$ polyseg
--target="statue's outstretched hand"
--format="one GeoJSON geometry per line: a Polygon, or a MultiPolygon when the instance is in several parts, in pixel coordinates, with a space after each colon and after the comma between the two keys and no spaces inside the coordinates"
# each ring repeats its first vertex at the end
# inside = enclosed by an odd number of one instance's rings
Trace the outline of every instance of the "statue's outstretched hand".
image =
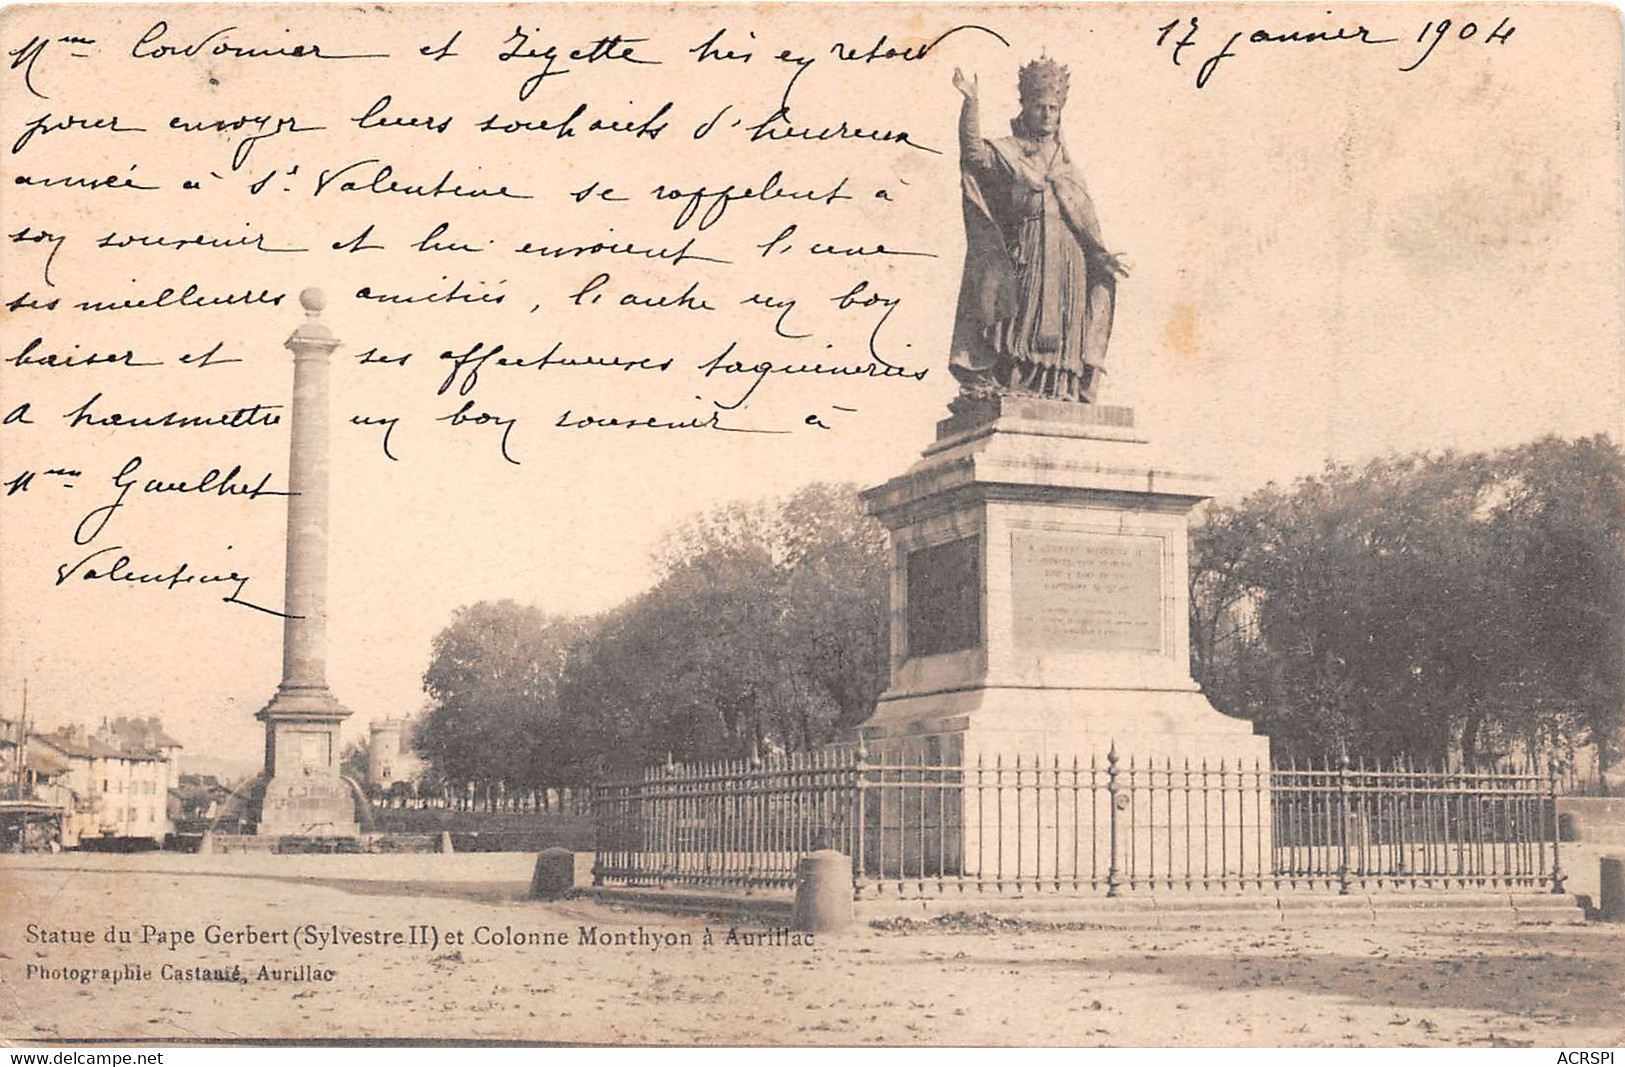
{"type": "Polygon", "coordinates": [[[1127,279],[1131,272],[1131,265],[1123,257],[1123,253],[1107,253],[1104,257],[1104,265],[1113,275],[1120,279],[1127,279]]]}
{"type": "Polygon", "coordinates": [[[953,86],[968,100],[977,100],[979,90],[978,77],[973,74],[968,80],[959,68],[955,68],[953,76],[953,86]]]}

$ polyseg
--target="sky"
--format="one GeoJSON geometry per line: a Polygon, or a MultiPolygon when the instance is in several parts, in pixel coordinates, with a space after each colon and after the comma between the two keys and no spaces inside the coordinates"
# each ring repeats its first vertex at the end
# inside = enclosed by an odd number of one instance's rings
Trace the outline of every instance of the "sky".
{"type": "MultiPolygon", "coordinates": [[[[323,286],[334,333],[329,678],[360,737],[368,720],[417,711],[431,639],[461,604],[508,597],[560,613],[602,612],[645,588],[660,534],[689,516],[733,500],[785,495],[813,479],[877,485],[915,461],[956,388],[944,368],[964,250],[956,153],[956,66],[980,79],[984,132],[997,136],[1015,110],[1015,69],[1044,49],[1072,70],[1062,133],[1096,204],[1108,242],[1134,265],[1121,287],[1104,401],[1134,407],[1152,466],[1210,475],[1220,501],[1340,463],[1417,450],[1497,448],[1540,436],[1621,433],[1621,175],[1618,17],[1600,8],[1519,8],[1505,43],[1449,38],[1410,73],[1425,24],[1448,13],[1425,7],[1139,7],[1035,12],[938,9],[637,12],[612,27],[590,13],[549,14],[533,40],[643,35],[662,66],[587,65],[521,101],[514,90],[541,63],[492,59],[513,26],[501,9],[425,9],[385,24],[351,13],[281,18],[272,7],[233,17],[243,35],[290,30],[401,58],[300,69],[180,56],[136,62],[126,54],[154,17],[141,7],[82,16],[106,46],[91,60],[38,67],[52,100],[30,97],[13,69],[2,91],[8,144],[36,114],[121,112],[152,135],[58,131],[5,158],[4,233],[29,225],[70,233],[53,267],[63,296],[129,296],[178,282],[290,292],[323,286]],[[889,360],[928,372],[922,379],[771,379],[729,417],[779,434],[556,429],[561,411],[689,416],[743,391],[694,368],[732,343],[752,359],[860,358],[879,308],[836,309],[832,299],[859,281],[900,302],[876,338],[889,360]],[[518,418],[505,462],[494,429],[436,423],[458,405],[435,391],[447,368],[435,355],[480,341],[532,355],[561,340],[569,351],[671,352],[683,374],[485,370],[471,400],[518,418]],[[798,121],[906,129],[915,144],[765,142],[695,139],[687,132],[712,113],[764,115],[784,85],[780,47],[817,57],[793,90],[798,121]],[[655,244],[689,237],[731,265],[536,261],[534,257],[416,253],[405,246],[440,222],[493,249],[615,236],[655,244]],[[308,195],[310,172],[375,157],[432,180],[443,169],[535,193],[529,200],[418,204],[360,193],[308,195]],[[579,99],[606,116],[646,117],[669,98],[675,130],[654,146],[601,137],[497,139],[472,129],[485,115],[563,117],[579,99]],[[642,190],[759,182],[778,169],[787,187],[862,191],[846,204],[740,201],[703,234],[642,190]],[[229,117],[284,110],[325,131],[267,137],[233,173],[227,135],[165,132],[168,116],[229,117]],[[308,254],[93,249],[102,232],[194,233],[265,233],[308,254]],[[1238,45],[1199,89],[1197,71],[1235,33],[1361,25],[1396,44],[1238,45]],[[12,188],[12,174],[122,171],[132,163],[164,189],[150,194],[12,188]],[[919,60],[840,65],[827,56],[830,41],[923,41],[970,22],[997,32],[960,31],[919,60]],[[752,251],[791,222],[797,238],[932,252],[834,262],[752,251]],[[508,295],[503,305],[386,305],[356,297],[362,287],[426,293],[455,280],[508,295]],[[764,59],[697,73],[685,50],[722,26],[764,59]],[[386,92],[397,115],[458,117],[447,133],[361,128],[353,119],[386,92]],[[619,307],[622,292],[675,296],[696,280],[715,312],[619,307]],[[773,314],[739,302],[753,292],[797,295],[788,341],[772,335],[773,314]],[[1195,13],[1201,28],[1177,67],[1157,28],[1195,13]],[[390,462],[374,430],[345,425],[348,414],[400,415],[390,462]],[[407,61],[460,29],[460,59],[407,61]],[[564,195],[595,183],[636,191],[627,202],[564,195]],[[568,299],[600,268],[612,300],[568,299]],[[173,188],[198,172],[225,172],[196,199],[173,188]],[[246,179],[270,169],[290,190],[246,194],[246,179]],[[371,225],[381,253],[332,251],[371,225]],[[366,351],[415,354],[407,366],[362,364],[366,351]]],[[[286,399],[291,366],[281,342],[303,318],[291,297],[276,306],[1,317],[0,408],[33,405],[37,425],[0,427],[0,480],[61,465],[83,470],[72,490],[39,485],[0,501],[0,706],[14,713],[27,678],[31,713],[42,726],[157,713],[192,753],[255,760],[258,711],[278,680],[280,624],[202,593],[53,583],[80,517],[109,498],[111,474],[136,453],[152,473],[191,477],[212,465],[276,474],[286,469],[286,426],[257,432],[66,429],[61,415],[100,390],[104,410],[214,409],[286,399]],[[53,345],[161,353],[163,368],[39,368],[10,361],[36,335],[53,345]],[[218,339],[238,365],[198,368],[173,361],[218,339]]],[[[261,500],[138,499],[114,518],[106,536],[154,565],[183,558],[250,572],[260,603],[280,603],[283,504],[261,500]]],[[[9,242],[4,297],[40,291],[40,247],[9,242]]],[[[9,50],[32,35],[31,14],[10,8],[0,26],[9,50]]],[[[214,28],[199,16],[172,20],[177,46],[214,28]]]]}

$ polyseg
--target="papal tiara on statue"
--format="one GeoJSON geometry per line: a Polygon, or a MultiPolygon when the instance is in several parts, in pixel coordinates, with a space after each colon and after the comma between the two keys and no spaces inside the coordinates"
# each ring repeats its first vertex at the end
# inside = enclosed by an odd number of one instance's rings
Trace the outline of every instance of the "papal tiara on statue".
{"type": "Polygon", "coordinates": [[[1069,87],[1069,69],[1045,56],[1022,67],[1019,73],[1019,95],[1024,105],[1038,99],[1050,99],[1065,105],[1069,87]]]}

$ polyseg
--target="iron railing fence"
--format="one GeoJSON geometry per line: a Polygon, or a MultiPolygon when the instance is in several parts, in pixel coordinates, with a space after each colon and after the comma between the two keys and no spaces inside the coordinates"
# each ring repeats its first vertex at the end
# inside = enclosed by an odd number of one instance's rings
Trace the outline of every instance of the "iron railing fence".
{"type": "Polygon", "coordinates": [[[635,779],[602,783],[593,793],[597,884],[666,885],[744,889],[792,887],[799,858],[829,847],[851,856],[856,894],[936,897],[955,893],[1084,895],[1207,890],[1334,890],[1406,887],[1563,889],[1557,837],[1555,775],[1524,767],[1489,771],[1376,769],[1344,762],[1310,766],[1117,756],[981,758],[965,764],[872,759],[862,750],[846,747],[758,760],[654,767],[635,779]]]}
{"type": "Polygon", "coordinates": [[[1337,767],[1274,769],[1270,775],[1273,798],[1275,868],[1292,884],[1494,887],[1551,887],[1561,892],[1556,811],[1556,775],[1514,765],[1489,771],[1381,769],[1345,765],[1337,767]]]}
{"type": "Polygon", "coordinates": [[[723,761],[648,768],[640,778],[600,783],[591,793],[596,837],[595,882],[608,883],[754,888],[793,887],[798,859],[815,850],[832,847],[848,852],[854,837],[852,823],[853,801],[859,792],[860,764],[847,750],[795,754],[761,761],[723,761]]]}

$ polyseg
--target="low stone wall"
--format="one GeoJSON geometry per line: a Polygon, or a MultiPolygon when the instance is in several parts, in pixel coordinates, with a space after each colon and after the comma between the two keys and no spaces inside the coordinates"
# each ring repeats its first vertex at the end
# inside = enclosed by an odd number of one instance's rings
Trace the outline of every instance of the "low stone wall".
{"type": "MultiPolygon", "coordinates": [[[[256,835],[218,834],[211,838],[211,849],[217,853],[336,854],[361,854],[434,853],[439,851],[439,838],[433,835],[367,834],[351,837],[260,836],[256,835]]],[[[202,842],[201,836],[186,835],[173,838],[165,845],[170,851],[197,852],[202,842]]]]}
{"type": "Polygon", "coordinates": [[[75,846],[79,851],[94,852],[123,853],[152,851],[163,847],[157,839],[150,837],[107,837],[82,835],[75,846]]]}
{"type": "MultiPolygon", "coordinates": [[[[262,836],[239,834],[215,834],[212,838],[212,851],[293,854],[358,854],[435,853],[440,851],[440,833],[364,833],[353,837],[262,836]]],[[[590,852],[592,848],[591,825],[574,824],[564,827],[553,825],[514,830],[451,832],[453,851],[459,853],[534,853],[553,847],[590,852]]],[[[197,852],[201,842],[201,835],[170,835],[164,846],[168,851],[197,852]]]]}
{"type": "Polygon", "coordinates": [[[589,813],[537,812],[484,812],[447,809],[397,809],[373,807],[363,825],[364,832],[407,833],[407,834],[472,833],[486,834],[505,833],[549,834],[561,837],[591,837],[593,821],[589,813]]]}
{"type": "Polygon", "coordinates": [[[1560,796],[1557,800],[1561,840],[1613,846],[1625,847],[1625,798],[1607,797],[1560,796]]]}
{"type": "Polygon", "coordinates": [[[567,822],[562,820],[528,828],[465,832],[451,831],[454,848],[456,852],[539,852],[548,848],[563,848],[573,851],[593,851],[594,835],[590,820],[572,820],[567,822]]]}

